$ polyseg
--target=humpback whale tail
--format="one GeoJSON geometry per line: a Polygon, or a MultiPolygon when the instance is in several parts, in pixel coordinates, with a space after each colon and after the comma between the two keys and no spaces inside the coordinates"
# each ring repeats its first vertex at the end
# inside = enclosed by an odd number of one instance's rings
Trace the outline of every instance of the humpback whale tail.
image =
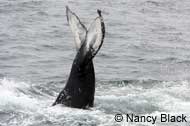
{"type": "Polygon", "coordinates": [[[105,28],[102,15],[100,10],[97,10],[98,15],[90,25],[88,29],[82,24],[78,16],[67,7],[69,6],[66,6],[66,10],[67,20],[71,30],[74,35],[75,43],[77,51],[80,49],[83,44],[85,44],[86,50],[87,51],[92,51],[94,57],[102,45],[104,37],[105,32],[105,28]]]}
{"type": "Polygon", "coordinates": [[[101,47],[104,39],[105,32],[105,28],[102,15],[100,10],[97,10],[98,16],[93,21],[88,28],[88,29],[82,24],[78,16],[73,12],[66,6],[66,10],[67,20],[71,30],[74,35],[76,50],[77,50],[77,54],[73,62],[73,63],[68,81],[64,88],[59,94],[56,100],[53,104],[54,105],[59,104],[63,104],[72,107],[81,108],[85,108],[88,106],[92,107],[93,105],[94,100],[95,84],[95,78],[93,62],[93,58],[97,53],[101,47]]]}

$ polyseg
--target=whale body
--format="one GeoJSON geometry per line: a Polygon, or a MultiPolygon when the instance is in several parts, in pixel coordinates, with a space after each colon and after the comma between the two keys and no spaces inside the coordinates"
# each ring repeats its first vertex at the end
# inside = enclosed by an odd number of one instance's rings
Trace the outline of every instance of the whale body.
{"type": "Polygon", "coordinates": [[[94,103],[95,85],[95,77],[93,61],[94,56],[95,56],[101,47],[104,39],[105,33],[105,27],[102,15],[100,10],[97,10],[98,15],[99,16],[95,18],[91,24],[88,29],[82,24],[78,16],[67,7],[66,6],[66,10],[67,20],[72,32],[74,35],[75,42],[77,53],[74,59],[71,70],[70,75],[66,84],[64,88],[59,94],[57,98],[53,104],[53,106],[57,104],[63,104],[70,107],[78,108],[82,108],[93,107],[94,103]]]}

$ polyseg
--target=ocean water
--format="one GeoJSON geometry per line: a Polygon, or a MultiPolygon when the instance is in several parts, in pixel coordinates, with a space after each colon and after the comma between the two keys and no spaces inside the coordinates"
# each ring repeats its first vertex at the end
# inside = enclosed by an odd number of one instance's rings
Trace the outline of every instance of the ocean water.
{"type": "Polygon", "coordinates": [[[187,116],[187,122],[180,123],[174,122],[164,122],[156,121],[156,126],[190,126],[190,21],[190,0],[82,0],[78,1],[72,0],[1,0],[0,3],[0,126],[142,126],[153,125],[149,122],[127,122],[124,116],[123,122],[116,122],[114,118],[116,114],[133,114],[143,116],[160,116],[160,114],[165,113],[177,116],[183,114],[187,116]],[[106,28],[106,36],[102,47],[94,59],[96,78],[95,106],[88,110],[77,109],[66,107],[59,105],[52,107],[51,106],[55,99],[66,83],[75,54],[74,39],[66,20],[65,9],[66,4],[79,16],[82,22],[87,26],[97,15],[96,10],[101,8],[104,19],[106,28]]]}

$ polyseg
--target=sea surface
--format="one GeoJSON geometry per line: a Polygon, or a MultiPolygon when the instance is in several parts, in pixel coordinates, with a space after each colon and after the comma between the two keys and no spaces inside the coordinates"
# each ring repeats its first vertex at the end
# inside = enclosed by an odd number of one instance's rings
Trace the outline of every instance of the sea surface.
{"type": "Polygon", "coordinates": [[[122,122],[117,122],[114,120],[115,114],[133,114],[141,116],[159,116],[163,113],[174,115],[179,115],[183,114],[187,116],[187,122],[179,123],[173,122],[163,123],[158,119],[155,126],[190,126],[190,0],[0,0],[0,126],[153,126],[151,122],[127,122],[125,116],[122,122]],[[83,23],[88,26],[92,20],[98,16],[96,10],[100,9],[104,18],[106,30],[105,40],[101,49],[94,59],[96,78],[95,106],[87,110],[77,109],[66,107],[61,105],[51,106],[58,94],[63,88],[68,78],[73,60],[76,54],[74,43],[74,38],[66,20],[65,7],[67,4],[80,18],[83,23]]]}

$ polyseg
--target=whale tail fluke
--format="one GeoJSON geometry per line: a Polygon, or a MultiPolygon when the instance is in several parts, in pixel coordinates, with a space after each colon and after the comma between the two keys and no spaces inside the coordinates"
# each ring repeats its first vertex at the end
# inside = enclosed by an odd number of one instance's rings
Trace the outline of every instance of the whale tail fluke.
{"type": "Polygon", "coordinates": [[[100,10],[97,10],[98,16],[92,22],[88,28],[88,30],[82,23],[79,18],[75,13],[70,10],[68,6],[66,6],[66,12],[68,24],[70,25],[71,30],[74,35],[76,48],[77,48],[77,51],[80,50],[81,47],[86,48],[86,53],[89,52],[92,54],[91,59],[95,56],[101,47],[102,45],[105,34],[105,27],[102,15],[100,10]],[[81,45],[85,44],[84,45],[84,46],[81,45]]]}
{"type": "Polygon", "coordinates": [[[66,12],[67,20],[71,30],[74,35],[76,49],[79,50],[82,44],[82,42],[83,44],[86,38],[87,32],[87,31],[86,27],[82,24],[79,18],[75,13],[70,10],[68,6],[66,6],[66,12]]]}
{"type": "Polygon", "coordinates": [[[64,88],[59,94],[57,98],[53,104],[51,105],[53,106],[57,104],[63,104],[67,106],[75,107],[76,108],[80,108],[93,107],[94,100],[95,86],[95,76],[93,62],[93,58],[97,53],[101,47],[103,43],[105,32],[105,28],[103,18],[100,10],[97,10],[98,15],[92,22],[88,28],[85,27],[81,22],[78,16],[73,12],[67,6],[66,9],[67,20],[72,32],[74,35],[75,43],[77,51],[77,53],[73,63],[68,81],[64,88]]]}

